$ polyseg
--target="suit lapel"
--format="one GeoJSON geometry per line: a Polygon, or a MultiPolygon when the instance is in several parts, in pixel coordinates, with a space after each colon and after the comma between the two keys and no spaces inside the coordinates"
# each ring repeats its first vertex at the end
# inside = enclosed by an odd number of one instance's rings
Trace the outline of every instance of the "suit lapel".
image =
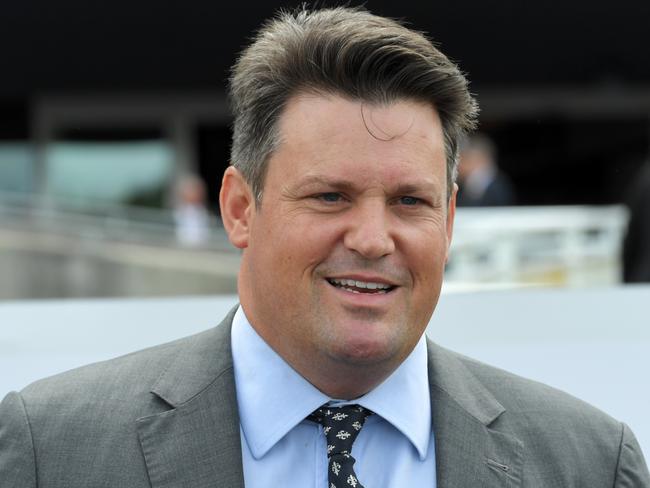
{"type": "Polygon", "coordinates": [[[152,488],[182,487],[189,488],[211,488],[226,487],[243,488],[243,477],[239,420],[232,361],[230,333],[234,309],[218,327],[191,338],[153,387],[152,392],[174,408],[161,413],[137,420],[137,428],[152,488]]]}
{"type": "Polygon", "coordinates": [[[523,444],[511,434],[499,431],[499,418],[506,410],[465,366],[459,357],[429,341],[429,376],[436,455],[437,488],[452,488],[474,486],[485,488],[518,487],[522,485],[523,444]]]}

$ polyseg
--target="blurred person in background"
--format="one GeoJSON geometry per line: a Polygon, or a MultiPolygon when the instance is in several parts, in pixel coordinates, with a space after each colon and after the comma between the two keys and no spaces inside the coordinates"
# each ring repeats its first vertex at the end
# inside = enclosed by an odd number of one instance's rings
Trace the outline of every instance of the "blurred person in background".
{"type": "Polygon", "coordinates": [[[459,187],[457,203],[458,206],[486,207],[497,206],[507,206],[515,204],[515,195],[509,178],[499,168],[497,164],[497,148],[493,141],[484,134],[476,134],[467,137],[461,145],[460,158],[458,169],[458,183],[459,187]]]}
{"type": "Polygon", "coordinates": [[[176,198],[174,210],[174,218],[176,226],[176,235],[179,242],[183,245],[190,247],[199,246],[207,241],[209,237],[209,230],[210,216],[206,207],[206,191],[204,182],[197,175],[185,175],[178,181],[176,192],[176,198]]]}
{"type": "Polygon", "coordinates": [[[477,108],[462,72],[422,34],[361,9],[338,8],[282,14],[266,24],[236,62],[229,89],[235,118],[230,167],[225,171],[220,198],[221,214],[230,240],[242,253],[238,285],[240,303],[218,327],[194,336],[46,379],[9,394],[0,406],[0,477],[2,488],[57,487],[247,487],[386,488],[423,487],[451,488],[519,486],[536,487],[650,487],[650,478],[637,440],[626,425],[566,394],[475,361],[438,346],[423,335],[439,297],[453,229],[456,198],[455,172],[460,138],[474,126],[477,108]]]}
{"type": "Polygon", "coordinates": [[[629,283],[650,282],[650,162],[646,162],[639,171],[631,186],[627,202],[630,214],[627,231],[624,241],[623,250],[623,281],[629,283]]]}

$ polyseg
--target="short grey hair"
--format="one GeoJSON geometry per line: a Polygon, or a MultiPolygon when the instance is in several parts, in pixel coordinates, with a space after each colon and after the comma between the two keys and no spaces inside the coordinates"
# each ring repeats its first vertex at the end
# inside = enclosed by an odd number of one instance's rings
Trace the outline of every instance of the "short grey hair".
{"type": "Polygon", "coordinates": [[[250,46],[243,51],[232,69],[229,92],[234,119],[231,164],[241,171],[259,203],[261,199],[268,160],[279,143],[278,121],[289,99],[302,92],[334,94],[369,103],[389,104],[402,98],[428,103],[437,110],[442,123],[447,167],[447,192],[449,197],[457,174],[458,149],[461,138],[475,127],[478,108],[468,89],[468,83],[462,72],[421,33],[407,28],[398,21],[374,15],[362,8],[341,7],[311,11],[303,8],[293,12],[282,11],[262,26],[250,46]]]}

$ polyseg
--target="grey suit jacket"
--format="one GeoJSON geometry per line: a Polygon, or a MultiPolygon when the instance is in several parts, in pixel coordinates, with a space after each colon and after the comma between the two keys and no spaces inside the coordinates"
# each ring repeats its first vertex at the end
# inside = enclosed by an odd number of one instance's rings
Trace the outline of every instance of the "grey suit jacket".
{"type": "MultiPolygon", "coordinates": [[[[20,393],[9,393],[0,406],[0,488],[150,487],[229,488],[243,487],[239,422],[230,345],[231,314],[216,328],[181,340],[75,370],[31,384],[20,393]]],[[[559,391],[487,366],[429,343],[429,371],[436,450],[438,488],[555,487],[650,487],[650,478],[637,442],[628,428],[592,407],[559,391]]],[[[269,486],[279,486],[270,479],[269,486]]]]}

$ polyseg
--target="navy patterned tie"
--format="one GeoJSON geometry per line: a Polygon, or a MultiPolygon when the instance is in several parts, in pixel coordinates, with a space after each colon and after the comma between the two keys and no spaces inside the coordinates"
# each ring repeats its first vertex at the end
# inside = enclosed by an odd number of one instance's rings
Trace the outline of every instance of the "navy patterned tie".
{"type": "Polygon", "coordinates": [[[341,407],[321,407],[310,415],[308,419],[321,424],[327,439],[328,467],[328,474],[329,488],[364,488],[358,480],[354,472],[353,467],[355,460],[351,455],[352,445],[360,431],[366,419],[372,412],[358,405],[348,405],[341,407]]]}

